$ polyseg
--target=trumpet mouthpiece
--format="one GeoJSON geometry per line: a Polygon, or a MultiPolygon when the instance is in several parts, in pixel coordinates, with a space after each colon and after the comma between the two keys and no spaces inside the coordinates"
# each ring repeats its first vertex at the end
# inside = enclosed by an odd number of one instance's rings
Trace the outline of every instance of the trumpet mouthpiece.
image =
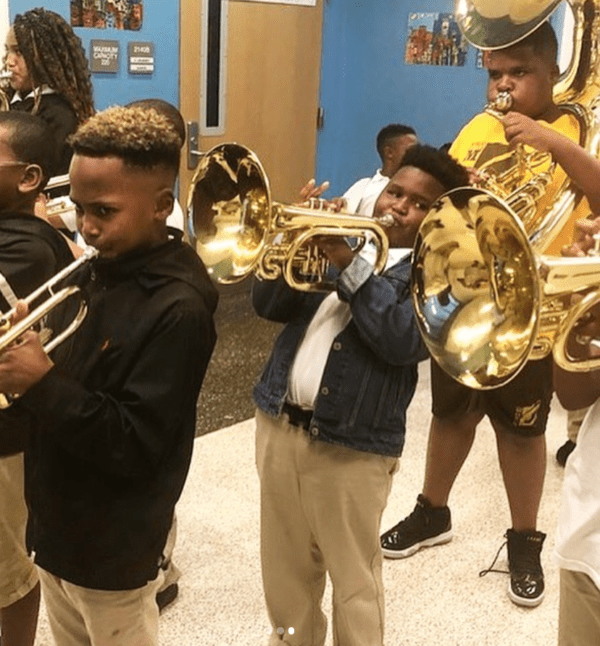
{"type": "Polygon", "coordinates": [[[388,228],[394,226],[395,222],[395,221],[394,217],[390,214],[385,214],[377,218],[375,218],[378,223],[382,226],[386,228],[388,228]]]}
{"type": "Polygon", "coordinates": [[[497,94],[495,99],[486,105],[486,110],[493,112],[498,112],[503,115],[511,109],[513,102],[512,95],[506,91],[502,91],[497,94]]]}

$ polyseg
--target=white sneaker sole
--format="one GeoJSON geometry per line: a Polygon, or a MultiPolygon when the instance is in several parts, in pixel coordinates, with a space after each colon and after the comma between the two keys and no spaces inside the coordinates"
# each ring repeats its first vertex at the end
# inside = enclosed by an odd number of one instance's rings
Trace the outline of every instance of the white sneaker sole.
{"type": "Polygon", "coordinates": [[[448,531],[433,537],[426,539],[411,546],[403,550],[393,550],[381,547],[384,557],[391,559],[400,559],[410,557],[422,548],[431,547],[447,543],[451,541],[453,534],[451,529],[448,531]]]}
{"type": "Polygon", "coordinates": [[[508,588],[508,595],[511,601],[515,604],[519,606],[526,607],[535,607],[541,604],[543,600],[545,595],[545,589],[539,597],[533,599],[529,599],[525,598],[515,595],[512,589],[510,580],[509,579],[508,588]]]}

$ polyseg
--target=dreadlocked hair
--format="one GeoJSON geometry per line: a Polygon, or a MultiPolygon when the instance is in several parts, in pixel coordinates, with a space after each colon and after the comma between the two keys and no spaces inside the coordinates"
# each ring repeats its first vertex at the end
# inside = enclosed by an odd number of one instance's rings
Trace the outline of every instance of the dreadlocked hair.
{"type": "MultiPolygon", "coordinates": [[[[88,63],[80,38],[76,36],[71,26],[57,13],[41,8],[36,8],[17,15],[12,26],[18,46],[26,64],[34,87],[38,87],[45,84],[61,95],[69,102],[75,113],[79,124],[94,114],[92,87],[88,63]]],[[[33,112],[37,111],[39,96],[33,112]]]]}
{"type": "Polygon", "coordinates": [[[83,124],[68,140],[75,154],[93,157],[116,157],[121,159],[125,165],[146,169],[163,166],[178,174],[181,140],[176,128],[172,121],[155,109],[136,106],[127,107],[115,106],[98,113],[83,124]]]}

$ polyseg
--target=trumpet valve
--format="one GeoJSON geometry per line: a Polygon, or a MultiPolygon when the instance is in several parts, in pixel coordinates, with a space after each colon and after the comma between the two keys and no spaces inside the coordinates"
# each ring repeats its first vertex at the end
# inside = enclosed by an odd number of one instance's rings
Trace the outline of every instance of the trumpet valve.
{"type": "Polygon", "coordinates": [[[587,252],[589,256],[600,256],[600,233],[595,233],[592,237],[594,241],[594,246],[587,251],[589,252],[587,252]]]}

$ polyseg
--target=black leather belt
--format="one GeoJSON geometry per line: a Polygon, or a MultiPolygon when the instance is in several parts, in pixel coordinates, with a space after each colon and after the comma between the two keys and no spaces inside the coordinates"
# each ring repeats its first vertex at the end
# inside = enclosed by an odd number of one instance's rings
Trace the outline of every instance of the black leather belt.
{"type": "Polygon", "coordinates": [[[285,402],[281,411],[288,415],[290,424],[302,428],[307,431],[309,430],[310,422],[313,415],[313,411],[300,408],[301,407],[285,402]]]}

